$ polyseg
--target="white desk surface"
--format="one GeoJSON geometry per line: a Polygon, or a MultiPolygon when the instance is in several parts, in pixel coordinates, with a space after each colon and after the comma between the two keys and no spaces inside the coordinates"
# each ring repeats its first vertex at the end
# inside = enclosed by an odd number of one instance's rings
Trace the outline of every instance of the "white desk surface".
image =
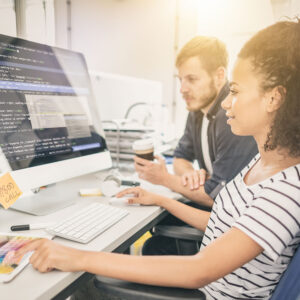
{"type": "MultiPolygon", "coordinates": [[[[83,274],[82,272],[77,272],[73,273],[56,271],[42,274],[37,271],[30,265],[29,265],[9,283],[0,283],[0,299],[13,300],[51,299],[83,274]]],[[[62,244],[86,250],[111,252],[113,250],[162,213],[162,209],[155,206],[131,206],[123,204],[115,205],[125,207],[131,213],[116,224],[87,244],[82,244],[70,241],[60,238],[54,238],[54,240],[62,244]]],[[[95,201],[108,204],[108,200],[102,197],[78,197],[78,190],[81,188],[94,188],[99,186],[99,179],[96,179],[95,175],[88,175],[83,177],[74,179],[70,181],[73,188],[74,197],[77,203],[61,210],[45,216],[35,216],[11,210],[0,209],[0,232],[10,232],[10,225],[16,224],[54,222],[72,214],[86,204],[95,201]]],[[[45,232],[41,230],[33,230],[35,234],[45,232]]],[[[153,190],[158,192],[157,188],[153,190]]]]}

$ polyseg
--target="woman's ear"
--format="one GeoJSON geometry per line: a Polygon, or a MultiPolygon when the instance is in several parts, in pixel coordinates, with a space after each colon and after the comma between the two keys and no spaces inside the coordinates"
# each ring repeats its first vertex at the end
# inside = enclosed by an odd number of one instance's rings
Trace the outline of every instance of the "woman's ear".
{"type": "Polygon", "coordinates": [[[267,110],[267,111],[271,113],[278,110],[281,106],[283,103],[285,99],[286,90],[285,88],[281,86],[277,86],[270,91],[267,96],[268,97],[267,110]]]}

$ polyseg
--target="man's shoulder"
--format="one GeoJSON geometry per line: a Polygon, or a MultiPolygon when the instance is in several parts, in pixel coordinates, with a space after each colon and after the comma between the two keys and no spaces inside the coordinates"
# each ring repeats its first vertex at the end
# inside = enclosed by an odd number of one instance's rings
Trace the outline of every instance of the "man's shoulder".
{"type": "Polygon", "coordinates": [[[194,122],[199,122],[199,119],[200,121],[203,117],[203,113],[200,111],[196,111],[194,112],[190,112],[188,113],[187,122],[196,123],[194,122]]]}
{"type": "Polygon", "coordinates": [[[230,127],[227,123],[227,119],[228,119],[226,115],[226,111],[220,107],[213,119],[213,120],[216,124],[217,126],[220,125],[221,127],[225,127],[231,131],[230,127]],[[223,125],[225,124],[226,126],[223,125]]]}

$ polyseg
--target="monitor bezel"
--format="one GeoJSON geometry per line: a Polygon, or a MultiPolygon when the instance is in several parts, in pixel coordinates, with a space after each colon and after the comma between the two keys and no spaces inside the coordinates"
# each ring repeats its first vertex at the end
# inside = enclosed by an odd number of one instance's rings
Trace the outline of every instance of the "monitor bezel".
{"type": "MultiPolygon", "coordinates": [[[[100,152],[67,159],[49,163],[43,165],[33,166],[16,170],[0,170],[4,173],[9,172],[22,192],[26,195],[27,192],[38,189],[38,188],[67,180],[84,175],[108,169],[112,167],[112,162],[109,150],[108,150],[106,145],[100,152]]],[[[88,69],[84,55],[80,52],[64,49],[62,50],[79,54],[83,61],[90,90],[89,101],[90,110],[92,115],[94,129],[105,139],[104,132],[101,125],[100,115],[97,108],[88,69]]],[[[15,39],[26,41],[34,45],[34,44],[43,46],[43,44],[4,35],[0,35],[16,40],[15,39]]],[[[63,49],[57,47],[48,46],[55,49],[63,49]]],[[[22,198],[27,198],[22,196],[17,201],[22,201],[22,198]]],[[[18,209],[16,204],[13,209],[18,209]]],[[[37,199],[37,201],[43,201],[43,199],[37,199]]],[[[62,198],[61,201],[65,201],[62,198]]]]}

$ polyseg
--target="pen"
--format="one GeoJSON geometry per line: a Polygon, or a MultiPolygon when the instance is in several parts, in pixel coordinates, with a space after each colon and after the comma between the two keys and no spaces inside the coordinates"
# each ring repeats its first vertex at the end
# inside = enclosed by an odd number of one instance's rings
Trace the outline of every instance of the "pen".
{"type": "Polygon", "coordinates": [[[17,231],[30,230],[39,229],[43,229],[50,226],[52,224],[46,223],[42,223],[38,224],[30,224],[14,225],[10,227],[11,231],[17,231]]]}
{"type": "Polygon", "coordinates": [[[121,185],[128,186],[140,186],[140,182],[127,180],[122,180],[121,183],[121,185]]]}

